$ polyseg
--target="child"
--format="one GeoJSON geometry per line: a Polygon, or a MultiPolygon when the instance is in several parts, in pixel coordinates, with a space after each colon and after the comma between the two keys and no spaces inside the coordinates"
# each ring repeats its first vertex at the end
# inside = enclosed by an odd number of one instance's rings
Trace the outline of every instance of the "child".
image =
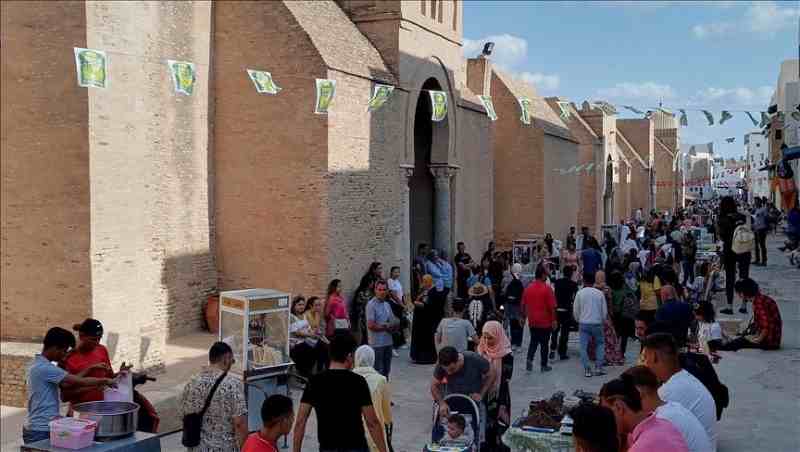
{"type": "Polygon", "coordinates": [[[695,278],[687,287],[689,289],[690,299],[693,303],[700,303],[708,300],[704,300],[705,294],[706,282],[710,269],[710,262],[703,262],[700,267],[698,275],[695,278]]]}
{"type": "Polygon", "coordinates": [[[438,445],[445,447],[462,447],[470,446],[472,442],[472,439],[469,434],[465,432],[466,428],[466,420],[462,415],[454,413],[448,417],[447,432],[438,445]]]}
{"type": "Polygon", "coordinates": [[[277,442],[280,437],[288,434],[291,430],[294,419],[293,404],[291,399],[283,395],[271,395],[262,403],[261,410],[262,428],[257,432],[250,434],[244,444],[241,452],[278,452],[279,448],[277,442]]]}
{"type": "Polygon", "coordinates": [[[713,363],[717,363],[721,357],[716,353],[722,343],[723,339],[723,335],[721,327],[719,323],[715,321],[715,310],[713,304],[709,302],[702,302],[695,310],[695,316],[698,322],[698,329],[697,338],[700,349],[710,358],[713,363]]]}
{"type": "Polygon", "coordinates": [[[451,346],[461,353],[469,349],[470,342],[474,345],[479,340],[475,329],[472,323],[468,320],[464,319],[465,302],[459,298],[452,301],[452,306],[453,316],[444,318],[440,321],[435,334],[435,340],[437,351],[446,346],[451,346]]]}

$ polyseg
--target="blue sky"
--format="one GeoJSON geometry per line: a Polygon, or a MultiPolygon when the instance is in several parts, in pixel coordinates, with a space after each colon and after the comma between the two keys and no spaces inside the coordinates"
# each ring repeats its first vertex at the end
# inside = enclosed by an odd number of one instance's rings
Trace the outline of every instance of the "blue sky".
{"type": "Polygon", "coordinates": [[[785,59],[798,58],[798,28],[800,21],[800,1],[769,2],[678,2],[674,1],[630,2],[593,1],[587,2],[472,1],[464,1],[465,56],[476,56],[487,39],[496,42],[492,61],[517,76],[532,83],[543,96],[558,95],[576,102],[587,100],[606,100],[616,105],[628,104],[647,108],[656,106],[661,99],[665,107],[708,108],[715,115],[715,125],[709,128],[701,112],[688,112],[689,126],[681,129],[682,143],[699,143],[713,141],[716,152],[727,157],[743,154],[743,134],[755,130],[744,113],[733,113],[735,117],[721,126],[717,124],[721,109],[764,111],[775,88],[780,63],[785,59]],[[726,137],[736,137],[735,144],[726,144],[726,137]]]}

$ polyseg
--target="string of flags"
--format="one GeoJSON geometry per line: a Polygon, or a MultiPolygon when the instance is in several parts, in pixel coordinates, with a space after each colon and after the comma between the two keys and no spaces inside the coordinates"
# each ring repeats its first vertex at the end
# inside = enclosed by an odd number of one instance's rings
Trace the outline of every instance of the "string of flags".
{"type": "MultiPolygon", "coordinates": [[[[78,85],[81,87],[105,89],[109,86],[109,60],[106,52],[100,50],[74,47],[74,53],[78,85]]],[[[174,91],[178,94],[192,96],[197,80],[196,64],[186,61],[166,60],[174,91]]],[[[316,93],[315,114],[326,115],[336,95],[336,79],[315,79],[316,93]]],[[[278,95],[282,89],[276,82],[270,72],[248,68],[246,71],[258,94],[278,95]]],[[[448,110],[448,97],[445,91],[421,89],[408,91],[427,91],[431,102],[431,120],[437,122],[442,121],[446,118],[448,110]]],[[[365,111],[373,112],[385,105],[391,98],[396,86],[376,82],[365,111]]],[[[755,127],[765,128],[773,117],[784,118],[784,112],[776,112],[771,115],[763,111],[759,112],[760,121],[749,111],[743,111],[755,127]]],[[[520,108],[520,121],[526,125],[530,125],[532,100],[526,97],[519,97],[515,98],[520,108]]],[[[701,111],[710,127],[716,123],[713,113],[707,110],[678,109],[680,126],[685,127],[689,125],[687,111],[701,111]]],[[[624,109],[648,119],[656,110],[666,114],[673,115],[669,110],[660,106],[645,110],[633,105],[621,105],[624,109]]],[[[490,120],[495,122],[498,118],[491,96],[481,94],[479,98],[490,120]]],[[[604,101],[595,101],[591,104],[610,116],[618,114],[616,106],[604,101]]],[[[571,117],[570,102],[557,100],[556,104],[560,118],[566,120],[571,117]]],[[[722,125],[734,117],[731,110],[722,110],[717,124],[722,125]]],[[[591,170],[591,166],[584,168],[579,166],[568,169],[558,169],[569,173],[591,170]]],[[[789,113],[800,121],[800,110],[789,113]]],[[[735,138],[726,138],[727,143],[733,143],[735,138]]]]}

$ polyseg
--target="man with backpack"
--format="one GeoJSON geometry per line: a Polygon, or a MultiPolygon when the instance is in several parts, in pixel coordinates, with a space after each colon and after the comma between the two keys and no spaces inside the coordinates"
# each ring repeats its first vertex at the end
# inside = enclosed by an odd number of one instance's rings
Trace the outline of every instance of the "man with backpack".
{"type": "MultiPolygon", "coordinates": [[[[721,199],[719,207],[717,226],[718,238],[723,242],[723,251],[722,262],[725,270],[726,282],[726,294],[728,306],[720,311],[720,313],[729,315],[733,314],[734,285],[737,279],[737,267],[740,279],[748,278],[751,259],[751,251],[753,247],[755,237],[749,225],[749,219],[738,212],[736,202],[733,197],[727,196],[721,199]]],[[[738,312],[747,313],[744,301],[738,312]]]]}

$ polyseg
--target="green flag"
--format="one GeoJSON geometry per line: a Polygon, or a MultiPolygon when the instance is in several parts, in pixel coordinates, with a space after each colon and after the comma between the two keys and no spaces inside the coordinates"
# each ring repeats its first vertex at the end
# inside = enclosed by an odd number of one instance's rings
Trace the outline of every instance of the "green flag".
{"type": "Polygon", "coordinates": [[[84,87],[106,88],[108,72],[107,69],[107,57],[105,52],[97,50],[81,48],[74,48],[74,54],[76,65],[77,77],[79,86],[84,87]]]}
{"type": "Polygon", "coordinates": [[[491,96],[484,95],[480,95],[479,97],[486,111],[487,115],[491,121],[496,121],[498,118],[494,108],[491,96]]]}
{"type": "Polygon", "coordinates": [[[248,69],[247,72],[256,89],[258,94],[270,94],[275,95],[282,89],[276,85],[270,72],[248,69]]]}
{"type": "Polygon", "coordinates": [[[707,125],[711,126],[714,125],[714,120],[713,116],[710,112],[706,110],[702,110],[702,112],[705,116],[708,121],[709,124],[707,125]]]}
{"type": "Polygon", "coordinates": [[[432,121],[439,122],[445,118],[447,114],[447,105],[448,105],[446,92],[442,91],[436,91],[430,90],[429,95],[431,100],[432,108],[432,121]]]}
{"type": "Polygon", "coordinates": [[[636,114],[643,115],[644,113],[643,111],[632,106],[626,105],[625,105],[622,107],[636,114]]]}
{"type": "Polygon", "coordinates": [[[316,95],[315,114],[327,114],[331,103],[335,95],[336,87],[336,80],[328,79],[316,79],[316,95]]]}
{"type": "Polygon", "coordinates": [[[735,141],[735,137],[730,137],[725,139],[725,141],[728,143],[734,143],[735,141]]]}
{"type": "Polygon", "coordinates": [[[187,95],[192,95],[194,86],[196,81],[195,69],[195,65],[190,62],[167,60],[168,67],[169,67],[171,76],[176,93],[187,95]]]}
{"type": "Polygon", "coordinates": [[[758,122],[750,112],[746,112],[747,115],[753,124],[754,127],[758,127],[758,122]]]}
{"type": "Polygon", "coordinates": [[[680,108],[681,115],[679,121],[680,126],[687,127],[688,125],[688,118],[685,110],[681,109],[680,108]]]}
{"type": "Polygon", "coordinates": [[[725,122],[732,118],[733,116],[729,111],[723,110],[721,113],[721,115],[719,123],[721,126],[725,122]]]}
{"type": "Polygon", "coordinates": [[[388,100],[392,93],[395,87],[391,85],[380,84],[376,84],[373,91],[373,95],[368,104],[367,111],[374,111],[378,109],[384,105],[388,100]]]}
{"type": "Polygon", "coordinates": [[[517,99],[520,106],[521,111],[521,115],[520,119],[523,124],[530,125],[531,121],[530,120],[530,112],[531,100],[525,97],[519,97],[517,99]]]}
{"type": "Polygon", "coordinates": [[[762,128],[765,127],[770,122],[769,117],[766,113],[767,112],[761,112],[761,119],[760,126],[758,126],[762,128]]]}

